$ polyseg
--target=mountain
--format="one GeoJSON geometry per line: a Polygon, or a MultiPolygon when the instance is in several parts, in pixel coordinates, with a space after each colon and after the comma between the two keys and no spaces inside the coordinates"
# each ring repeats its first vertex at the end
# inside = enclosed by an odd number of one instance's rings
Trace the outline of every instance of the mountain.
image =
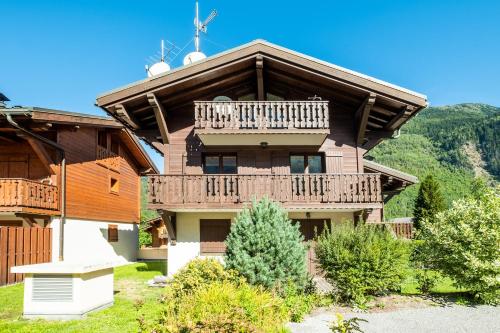
{"type": "MultiPolygon", "coordinates": [[[[422,179],[428,174],[432,173],[438,180],[441,185],[448,204],[457,199],[469,195],[472,181],[476,177],[485,178],[491,184],[497,183],[500,179],[500,155],[498,134],[500,130],[500,108],[483,104],[469,103],[438,107],[430,107],[421,112],[402,127],[400,136],[396,139],[386,140],[369,152],[367,157],[380,163],[414,175],[422,179]]],[[[413,204],[419,187],[417,183],[391,199],[385,207],[385,218],[412,216],[413,204]]]]}

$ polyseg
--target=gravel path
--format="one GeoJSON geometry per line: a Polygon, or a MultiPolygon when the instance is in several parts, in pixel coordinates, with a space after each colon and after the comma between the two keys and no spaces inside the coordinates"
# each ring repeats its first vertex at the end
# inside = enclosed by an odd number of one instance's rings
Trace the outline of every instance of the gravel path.
{"type": "MultiPolygon", "coordinates": [[[[379,332],[381,333],[394,332],[417,333],[451,333],[455,332],[466,333],[500,333],[500,307],[486,306],[477,306],[473,307],[453,305],[442,307],[430,307],[414,309],[407,309],[397,310],[389,312],[349,314],[345,314],[345,318],[358,317],[368,320],[368,323],[362,322],[361,326],[365,333],[379,332]]],[[[329,311],[316,314],[306,318],[302,323],[292,323],[288,325],[294,333],[305,333],[309,332],[313,333],[331,332],[328,327],[335,316],[333,311],[329,311]]]]}

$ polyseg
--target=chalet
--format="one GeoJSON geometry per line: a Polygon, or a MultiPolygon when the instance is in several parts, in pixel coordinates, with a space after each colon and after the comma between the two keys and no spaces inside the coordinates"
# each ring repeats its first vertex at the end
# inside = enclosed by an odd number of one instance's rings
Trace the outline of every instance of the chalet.
{"type": "Polygon", "coordinates": [[[60,260],[85,262],[94,261],[100,262],[104,261],[120,263],[136,259],[138,243],[138,225],[140,218],[140,179],[142,174],[157,173],[156,168],[134,135],[120,123],[111,118],[32,107],[7,107],[3,104],[0,108],[0,226],[10,226],[53,229],[51,245],[52,261],[60,260]]]}
{"type": "Polygon", "coordinates": [[[143,138],[164,156],[164,174],[148,176],[149,207],[160,212],[168,231],[168,273],[172,274],[194,257],[222,255],[231,222],[237,213],[254,198],[266,196],[280,203],[289,213],[290,218],[299,222],[305,239],[312,239],[315,229],[345,220],[376,222],[383,220],[384,199],[417,181],[414,177],[363,159],[366,152],[394,134],[405,122],[427,106],[427,98],[423,95],[261,40],[256,41],[120,88],[98,96],[97,104],[137,135],[143,138]]]}

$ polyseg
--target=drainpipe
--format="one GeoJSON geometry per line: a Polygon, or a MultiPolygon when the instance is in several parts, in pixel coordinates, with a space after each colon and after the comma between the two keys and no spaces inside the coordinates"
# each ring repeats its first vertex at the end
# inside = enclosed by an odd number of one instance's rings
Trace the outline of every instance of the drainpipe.
{"type": "Polygon", "coordinates": [[[22,127],[15,122],[12,118],[11,114],[5,113],[4,115],[9,123],[15,128],[29,136],[46,144],[57,150],[61,155],[61,193],[60,197],[61,207],[61,215],[59,237],[59,261],[63,261],[64,257],[64,227],[66,216],[66,164],[65,151],[63,147],[56,143],[44,137],[30,131],[22,127]]]}

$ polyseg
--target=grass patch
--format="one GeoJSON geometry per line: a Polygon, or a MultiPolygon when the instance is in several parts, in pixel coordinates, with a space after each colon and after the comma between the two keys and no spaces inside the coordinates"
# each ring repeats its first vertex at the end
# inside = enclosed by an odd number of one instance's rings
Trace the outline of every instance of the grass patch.
{"type": "Polygon", "coordinates": [[[66,321],[22,320],[23,284],[14,285],[0,288],[0,332],[116,332],[137,332],[136,311],[134,305],[137,300],[141,300],[147,303],[156,301],[162,290],[161,288],[150,288],[144,283],[149,279],[166,271],[166,264],[162,262],[150,262],[146,263],[138,263],[115,268],[115,302],[113,306],[105,310],[89,314],[85,319],[66,321]]]}
{"type": "MultiPolygon", "coordinates": [[[[448,277],[440,277],[437,281],[435,287],[431,289],[431,294],[460,294],[468,291],[467,290],[458,288],[453,285],[453,280],[448,277]]],[[[418,295],[422,294],[417,288],[418,284],[413,271],[412,274],[405,279],[402,284],[401,291],[401,295],[418,295]]]]}

